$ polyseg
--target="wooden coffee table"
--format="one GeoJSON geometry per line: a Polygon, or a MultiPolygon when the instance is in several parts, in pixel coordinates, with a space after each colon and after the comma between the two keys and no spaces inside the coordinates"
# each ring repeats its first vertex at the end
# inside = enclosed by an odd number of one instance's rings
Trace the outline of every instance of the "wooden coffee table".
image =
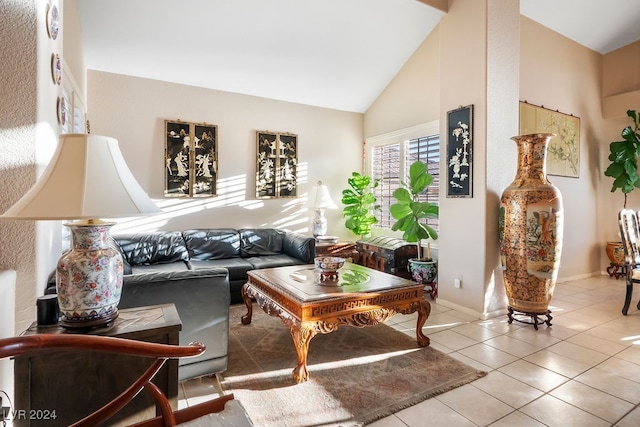
{"type": "Polygon", "coordinates": [[[312,265],[284,267],[248,271],[248,282],[242,287],[242,295],[248,311],[241,319],[243,325],[251,324],[253,300],[269,315],[278,316],[290,330],[297,353],[297,365],[293,371],[293,378],[298,383],[306,381],[309,376],[307,368],[307,356],[310,340],[318,333],[326,334],[336,330],[341,325],[364,327],[382,323],[397,313],[408,314],[418,312],[416,332],[418,345],[422,347],[429,345],[430,341],[421,331],[430,313],[431,308],[429,302],[424,299],[424,285],[362,266],[346,262],[337,280],[322,280],[319,271],[312,265]]]}

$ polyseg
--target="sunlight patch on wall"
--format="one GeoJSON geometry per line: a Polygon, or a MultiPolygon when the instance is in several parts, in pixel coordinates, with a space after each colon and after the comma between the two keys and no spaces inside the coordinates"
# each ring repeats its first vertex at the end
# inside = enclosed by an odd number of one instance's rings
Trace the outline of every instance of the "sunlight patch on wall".
{"type": "MultiPolygon", "coordinates": [[[[116,219],[116,224],[112,229],[112,233],[127,233],[159,230],[175,218],[182,217],[211,209],[236,206],[249,211],[256,211],[265,208],[265,200],[254,199],[254,194],[249,194],[248,175],[242,174],[227,178],[218,179],[217,186],[217,196],[202,198],[192,198],[180,197],[157,199],[153,200],[163,212],[154,216],[116,219]]],[[[255,226],[284,228],[294,231],[303,233],[308,231],[309,212],[305,205],[308,195],[305,191],[296,198],[286,199],[280,199],[280,203],[284,202],[281,212],[281,217],[269,223],[255,224],[255,226]]],[[[298,167],[298,184],[307,182],[307,163],[300,163],[298,167]]]]}

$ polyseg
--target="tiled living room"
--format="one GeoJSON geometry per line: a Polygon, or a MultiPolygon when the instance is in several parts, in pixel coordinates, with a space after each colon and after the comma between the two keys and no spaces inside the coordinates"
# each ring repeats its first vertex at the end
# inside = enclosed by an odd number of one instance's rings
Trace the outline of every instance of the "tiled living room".
{"type": "MultiPolygon", "coordinates": [[[[424,331],[432,339],[430,346],[489,374],[485,377],[402,410],[368,425],[375,427],[472,426],[636,426],[640,421],[640,383],[636,375],[640,370],[638,319],[640,312],[632,306],[627,317],[620,316],[620,311],[625,291],[624,279],[616,280],[607,276],[558,283],[551,307],[553,315],[552,327],[541,326],[537,332],[532,326],[516,322],[509,324],[506,315],[480,321],[467,313],[434,303],[424,331]]],[[[183,382],[179,404],[184,405],[219,395],[216,382],[210,377],[183,382]]],[[[399,314],[387,323],[413,337],[415,333],[415,318],[399,314]]]]}
{"type": "MultiPolygon", "coordinates": [[[[123,260],[124,284],[119,317],[99,320],[127,326],[164,319],[163,339],[173,344],[192,338],[208,345],[205,354],[170,364],[162,372],[182,409],[215,397],[221,388],[232,391],[249,414],[303,406],[297,399],[315,396],[338,416],[332,421],[308,421],[307,414],[285,415],[288,425],[350,425],[348,410],[368,401],[367,422],[377,426],[452,425],[637,425],[640,393],[634,374],[639,365],[637,291],[627,315],[620,313],[625,297],[624,279],[608,276],[607,242],[620,240],[616,217],[620,208],[640,208],[640,192],[611,192],[613,180],[607,175],[609,146],[631,122],[626,110],[640,110],[638,7],[632,0],[614,0],[587,8],[568,0],[353,0],[304,2],[244,0],[184,3],[179,1],[11,0],[0,4],[3,65],[0,69],[4,102],[0,104],[0,168],[6,183],[0,193],[0,338],[38,333],[42,306],[64,297],[52,275],[70,243],[68,220],[116,219],[111,231],[123,260]],[[425,158],[436,178],[428,193],[439,206],[438,239],[428,244],[438,267],[438,292],[425,323],[419,330],[426,308],[412,300],[383,325],[364,328],[341,327],[303,342],[303,332],[265,314],[260,305],[260,277],[254,285],[253,321],[245,325],[241,290],[251,270],[310,263],[314,209],[326,216],[327,234],[350,246],[363,237],[345,227],[341,199],[353,171],[380,178],[386,165],[402,177],[401,160],[374,163],[375,156],[397,150],[401,157],[424,142],[430,151],[425,158]],[[507,323],[507,297],[501,262],[500,198],[518,171],[518,149],[511,137],[527,132],[523,109],[529,107],[578,125],[564,142],[568,154],[551,145],[555,159],[548,177],[562,195],[564,226],[557,284],[551,303],[553,326],[507,323]],[[58,145],[77,138],[87,143],[101,139],[109,152],[120,151],[139,194],[150,200],[136,216],[118,212],[117,180],[95,165],[99,198],[109,206],[97,214],[61,214],[63,196],[44,186],[47,199],[39,213],[15,218],[10,211],[43,174],[58,145]],[[248,387],[249,373],[261,371],[279,395],[272,403],[262,398],[269,390],[248,387]],[[310,202],[320,180],[338,208],[321,211],[310,202]],[[469,148],[469,174],[449,179],[462,163],[450,147],[469,148]],[[380,399],[404,393],[410,393],[390,412],[381,407],[380,399]],[[472,137],[454,129],[460,113],[466,113],[472,137]],[[211,240],[236,242],[225,248],[207,246],[211,240]],[[176,305],[144,311],[137,308],[161,303],[176,305]],[[405,374],[423,362],[434,369],[405,374]],[[577,21],[585,32],[561,25],[577,21]],[[176,289],[167,276],[190,287],[176,289]],[[605,35],[603,22],[617,24],[605,35]],[[443,386],[454,370],[460,377],[443,386]]],[[[10,399],[24,402],[24,364],[15,371],[11,360],[0,360],[0,408],[10,399]]],[[[403,236],[389,230],[391,196],[379,191],[382,216],[372,236],[403,236]]],[[[77,326],[68,316],[46,327],[69,331],[77,326]]],[[[254,425],[287,425],[271,421],[255,416],[254,425]]],[[[540,229],[550,225],[545,217],[536,217],[540,229]]],[[[357,317],[351,324],[374,321],[357,317]]],[[[110,157],[100,152],[100,166],[110,157]]]]}

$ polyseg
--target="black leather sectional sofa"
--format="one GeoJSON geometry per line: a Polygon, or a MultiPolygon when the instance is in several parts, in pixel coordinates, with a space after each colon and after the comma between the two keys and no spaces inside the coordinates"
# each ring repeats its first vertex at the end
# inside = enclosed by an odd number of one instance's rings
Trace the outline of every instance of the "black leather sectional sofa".
{"type": "Polygon", "coordinates": [[[311,264],[315,255],[315,242],[313,238],[282,230],[258,228],[244,229],[197,229],[182,231],[165,231],[112,235],[114,241],[123,258],[125,271],[120,308],[125,308],[170,303],[174,303],[183,324],[179,340],[183,346],[194,340],[204,343],[208,348],[203,355],[193,359],[181,359],[179,371],[180,380],[226,371],[228,344],[229,304],[242,302],[241,289],[246,282],[248,270],[293,265],[311,264]]]}

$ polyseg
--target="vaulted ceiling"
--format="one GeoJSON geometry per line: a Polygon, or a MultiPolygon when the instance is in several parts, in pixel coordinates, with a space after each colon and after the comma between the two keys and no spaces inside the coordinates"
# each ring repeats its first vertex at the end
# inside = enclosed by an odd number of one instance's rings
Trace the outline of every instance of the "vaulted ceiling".
{"type": "MultiPolygon", "coordinates": [[[[348,111],[365,112],[445,13],[416,0],[111,0],[78,0],[83,37],[84,57],[88,69],[155,79],[348,111]]],[[[640,0],[520,0],[522,14],[602,54],[640,39],[640,0]]]]}

